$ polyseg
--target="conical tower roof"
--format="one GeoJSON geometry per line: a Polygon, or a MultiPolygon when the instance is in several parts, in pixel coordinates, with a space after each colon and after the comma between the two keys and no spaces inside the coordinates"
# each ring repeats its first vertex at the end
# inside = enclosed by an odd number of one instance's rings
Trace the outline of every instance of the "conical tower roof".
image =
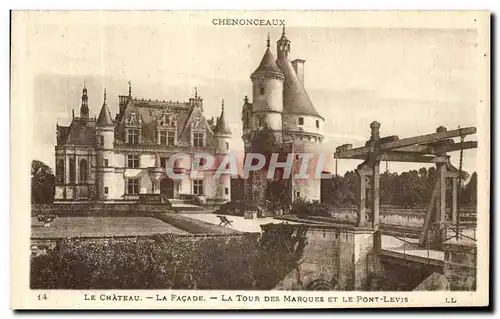
{"type": "MultiPolygon", "coordinates": [[[[298,77],[294,69],[286,55],[279,55],[276,63],[284,75],[283,98],[283,113],[306,115],[321,117],[313,105],[305,89],[303,84],[298,77]]],[[[282,37],[288,41],[283,33],[282,37]]]]}
{"type": "Polygon", "coordinates": [[[270,41],[269,36],[268,34],[267,47],[267,48],[262,59],[260,64],[256,70],[255,69],[254,74],[258,72],[273,72],[282,74],[281,70],[280,70],[275,61],[275,58],[272,53],[270,49],[270,41]]]}
{"type": "Polygon", "coordinates": [[[108,126],[113,125],[113,121],[109,110],[106,103],[106,89],[104,92],[104,99],[102,107],[96,123],[97,126],[108,126]]]}
{"type": "Polygon", "coordinates": [[[222,100],[222,109],[220,117],[217,120],[215,131],[216,134],[231,134],[231,131],[229,127],[225,118],[224,111],[224,100],[222,100]]]}

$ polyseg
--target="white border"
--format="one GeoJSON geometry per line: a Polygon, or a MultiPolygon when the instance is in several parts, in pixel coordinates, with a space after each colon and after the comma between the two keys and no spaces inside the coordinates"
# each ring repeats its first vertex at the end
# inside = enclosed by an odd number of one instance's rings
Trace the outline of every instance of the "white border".
{"type": "MultiPolygon", "coordinates": [[[[499,1],[445,1],[439,2],[430,0],[410,1],[384,1],[380,0],[376,2],[352,0],[333,4],[322,0],[294,1],[267,1],[255,0],[243,7],[250,9],[271,9],[275,8],[286,9],[352,9],[356,10],[369,9],[417,9],[440,10],[481,9],[488,9],[498,13],[499,1]]],[[[140,1],[110,1],[104,5],[101,1],[89,0],[77,2],[59,1],[21,1],[12,2],[13,8],[20,9],[142,9],[242,9],[241,3],[218,1],[186,1],[171,3],[167,6],[162,5],[157,1],[144,0],[140,1]]],[[[3,20],[1,36],[3,45],[1,70],[3,75],[1,90],[2,104],[0,120],[4,121],[0,127],[5,131],[0,134],[4,147],[10,143],[9,102],[9,88],[10,84],[9,73],[10,62],[9,57],[9,16],[7,11],[3,10],[3,20]]],[[[4,208],[3,213],[4,220],[3,243],[9,245],[9,223],[8,219],[10,192],[10,185],[3,183],[0,200],[4,208]]],[[[3,284],[1,300],[5,303],[3,309],[8,309],[7,304],[9,300],[9,285],[3,284]]],[[[6,283],[10,281],[9,275],[9,263],[3,262],[2,274],[5,276],[2,282],[6,283]]],[[[0,159],[2,168],[10,168],[10,158],[3,155],[0,159]]],[[[2,313],[2,318],[9,318],[15,314],[11,312],[2,313]]],[[[498,217],[493,229],[500,229],[498,217]]],[[[497,83],[492,90],[498,92],[499,88],[497,83]]],[[[491,243],[498,251],[498,242],[491,243]]],[[[498,190],[492,196],[499,199],[498,190]]],[[[2,7],[8,7],[7,1],[2,3],[2,7]]],[[[496,137],[496,130],[494,125],[492,129],[496,137]]],[[[100,318],[103,314],[92,314],[100,318]]],[[[497,123],[498,115],[492,120],[497,123]]],[[[8,255],[8,245],[4,252],[8,255]]],[[[10,173],[11,177],[15,175],[15,171],[10,173]]],[[[498,40],[498,33],[494,40],[498,40]]],[[[439,314],[440,317],[448,314],[439,314]]],[[[492,212],[496,210],[492,206],[492,212]]],[[[342,314],[337,312],[335,316],[342,314]]],[[[404,316],[412,316],[410,313],[404,316]]]]}

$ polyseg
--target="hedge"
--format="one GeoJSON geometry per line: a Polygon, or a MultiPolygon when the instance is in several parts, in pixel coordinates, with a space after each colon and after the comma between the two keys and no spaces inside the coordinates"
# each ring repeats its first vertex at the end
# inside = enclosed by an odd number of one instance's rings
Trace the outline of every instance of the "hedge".
{"type": "Polygon", "coordinates": [[[327,217],[331,217],[331,214],[329,210],[328,206],[320,203],[310,203],[302,201],[296,201],[292,206],[291,214],[296,215],[300,217],[315,216],[327,217]]]}
{"type": "Polygon", "coordinates": [[[275,224],[265,231],[259,241],[258,234],[246,234],[238,236],[213,236],[209,237],[193,236],[157,235],[148,240],[126,241],[78,241],[71,239],[64,239],[57,243],[56,249],[48,251],[46,255],[31,256],[30,287],[34,289],[218,289],[223,290],[272,289],[290,272],[299,266],[306,241],[304,226],[275,224]]]}

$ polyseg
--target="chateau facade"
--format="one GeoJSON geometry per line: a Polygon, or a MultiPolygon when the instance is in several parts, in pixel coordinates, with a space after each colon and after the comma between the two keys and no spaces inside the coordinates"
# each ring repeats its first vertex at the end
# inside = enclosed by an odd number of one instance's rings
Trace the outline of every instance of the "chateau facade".
{"type": "Polygon", "coordinates": [[[215,178],[213,169],[200,170],[191,176],[193,161],[203,161],[193,155],[203,153],[220,158],[229,152],[231,143],[231,133],[224,114],[224,105],[222,101],[222,111],[216,122],[204,118],[203,111],[203,100],[197,93],[186,102],[156,101],[133,98],[130,83],[128,95],[119,95],[119,111],[114,118],[111,116],[104,92],[104,99],[98,119],[89,117],[89,111],[87,90],[84,86],[79,117],[73,116],[70,126],[57,126],[57,143],[55,147],[56,178],[55,201],[92,201],[103,202],[138,201],[141,195],[158,195],[162,194],[171,199],[182,197],[182,195],[196,195],[203,201],[225,202],[230,200],[230,175],[223,174],[220,178],[215,178]],[[182,177],[172,179],[166,175],[167,164],[177,174],[182,177]],[[170,162],[171,155],[182,153],[190,155],[170,162]]]}
{"type": "MultiPolygon", "coordinates": [[[[294,155],[294,167],[299,161],[298,153],[306,153],[318,155],[324,138],[323,133],[324,119],[315,109],[304,87],[304,68],[305,60],[297,59],[290,61],[289,57],[290,53],[291,41],[286,37],[284,27],[283,32],[277,43],[277,58],[272,54],[269,35],[267,41],[267,48],[257,69],[251,74],[253,103],[246,97],[242,108],[243,138],[246,153],[250,152],[258,134],[265,129],[271,132],[279,143],[294,155]]],[[[300,198],[310,201],[320,201],[321,195],[320,187],[321,179],[311,178],[306,181],[290,180],[287,188],[289,201],[292,202],[296,199],[300,198]]],[[[272,197],[266,190],[268,182],[266,178],[267,172],[263,171],[252,174],[250,181],[246,182],[245,191],[245,198],[258,201],[272,197]]]]}

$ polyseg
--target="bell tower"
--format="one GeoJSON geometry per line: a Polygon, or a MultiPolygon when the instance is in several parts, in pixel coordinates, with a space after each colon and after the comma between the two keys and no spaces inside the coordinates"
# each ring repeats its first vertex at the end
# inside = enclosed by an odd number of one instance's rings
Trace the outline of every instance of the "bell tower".
{"type": "Polygon", "coordinates": [[[80,109],[80,118],[84,119],[88,119],[89,117],[89,111],[88,100],[87,89],[85,83],[82,91],[82,101],[80,109]]]}
{"type": "Polygon", "coordinates": [[[287,38],[285,34],[285,27],[283,27],[283,29],[281,37],[277,42],[277,49],[278,59],[284,58],[287,59],[290,52],[290,43],[291,43],[287,38]]]}

